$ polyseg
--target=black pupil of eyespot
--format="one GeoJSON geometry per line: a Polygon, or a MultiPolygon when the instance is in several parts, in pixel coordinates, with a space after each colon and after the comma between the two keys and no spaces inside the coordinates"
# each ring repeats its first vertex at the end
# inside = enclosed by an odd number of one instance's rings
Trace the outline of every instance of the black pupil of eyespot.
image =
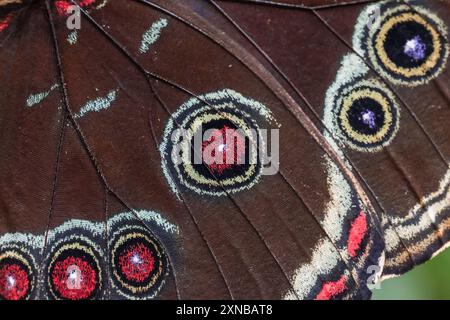
{"type": "Polygon", "coordinates": [[[348,119],[351,126],[354,130],[362,134],[372,135],[378,132],[383,126],[385,119],[382,107],[376,100],[369,98],[360,98],[362,99],[355,100],[349,110],[348,115],[348,119]]]}
{"type": "Polygon", "coordinates": [[[385,50],[388,56],[397,66],[405,68],[412,68],[420,66],[431,54],[433,51],[433,45],[432,36],[426,27],[419,23],[413,21],[410,21],[397,24],[388,31],[384,45],[385,50]]]}

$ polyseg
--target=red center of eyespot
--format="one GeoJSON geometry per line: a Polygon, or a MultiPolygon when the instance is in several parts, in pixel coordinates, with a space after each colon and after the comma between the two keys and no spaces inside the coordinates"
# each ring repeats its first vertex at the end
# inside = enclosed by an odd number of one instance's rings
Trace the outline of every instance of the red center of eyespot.
{"type": "Polygon", "coordinates": [[[212,129],[212,133],[208,140],[202,142],[202,153],[204,161],[212,172],[220,175],[226,170],[231,168],[236,165],[242,164],[245,159],[245,140],[238,131],[225,125],[222,129],[212,129]]]}
{"type": "MultiPolygon", "coordinates": [[[[70,1],[66,0],[57,0],[59,1],[55,1],[55,5],[58,15],[65,16],[69,15],[68,14],[68,10],[71,6],[75,5],[70,1]]],[[[78,5],[83,8],[84,7],[86,7],[94,3],[97,0],[82,0],[78,2],[78,5]]]]}
{"type": "Polygon", "coordinates": [[[70,256],[55,263],[51,276],[52,282],[54,289],[62,298],[72,300],[88,299],[95,289],[98,281],[98,277],[96,272],[92,266],[85,260],[78,257],[70,256]]]}
{"type": "Polygon", "coordinates": [[[147,246],[143,243],[138,243],[130,246],[125,249],[119,256],[119,265],[122,272],[128,281],[144,282],[147,279],[154,269],[155,265],[155,259],[152,253],[147,246]]]}
{"type": "Polygon", "coordinates": [[[7,300],[18,300],[23,299],[26,295],[29,289],[30,284],[28,278],[28,274],[26,270],[21,266],[16,264],[8,264],[0,267],[0,296],[7,300]]]}

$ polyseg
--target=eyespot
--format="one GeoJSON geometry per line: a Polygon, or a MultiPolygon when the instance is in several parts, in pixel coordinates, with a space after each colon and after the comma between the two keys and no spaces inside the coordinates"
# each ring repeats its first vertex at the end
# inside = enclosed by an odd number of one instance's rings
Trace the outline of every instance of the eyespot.
{"type": "Polygon", "coordinates": [[[104,223],[96,223],[83,220],[70,220],[54,229],[49,231],[48,236],[43,273],[43,280],[47,288],[47,294],[48,298],[64,300],[75,300],[98,299],[102,298],[105,278],[104,269],[105,264],[103,247],[107,244],[104,239],[105,233],[105,227],[104,223]]]}
{"type": "Polygon", "coordinates": [[[335,126],[343,142],[353,149],[360,151],[371,152],[380,150],[383,147],[388,145],[395,136],[399,126],[399,109],[391,92],[382,84],[375,80],[365,80],[343,89],[337,101],[335,113],[335,126]]]}
{"type": "Polygon", "coordinates": [[[384,76],[393,83],[400,85],[413,86],[425,84],[440,74],[445,67],[448,56],[447,30],[444,24],[436,15],[425,9],[415,6],[413,10],[410,6],[402,5],[384,9],[381,18],[379,27],[372,27],[368,29],[366,44],[369,59],[374,67],[384,76]]]}
{"type": "Polygon", "coordinates": [[[3,248],[0,251],[0,298],[7,300],[19,300],[28,299],[35,286],[36,280],[36,271],[34,258],[32,256],[27,250],[14,246],[3,248]]]}
{"type": "Polygon", "coordinates": [[[272,122],[273,118],[269,110],[260,103],[244,97],[238,93],[231,90],[224,90],[192,99],[182,105],[169,121],[166,128],[160,150],[162,158],[162,169],[172,189],[176,194],[181,186],[202,195],[209,195],[218,196],[241,191],[250,188],[260,180],[262,167],[259,157],[261,152],[265,147],[264,139],[259,136],[261,122],[272,122]]]}
{"type": "Polygon", "coordinates": [[[125,226],[116,230],[112,236],[111,245],[111,271],[113,283],[120,293],[126,297],[132,298],[151,298],[155,296],[161,288],[168,272],[168,264],[166,255],[159,243],[150,233],[143,228],[138,226],[125,226]]]}
{"type": "Polygon", "coordinates": [[[51,253],[51,257],[47,269],[47,279],[49,291],[55,299],[73,300],[92,299],[99,293],[102,287],[102,272],[100,262],[100,255],[91,241],[84,237],[74,236],[63,240],[55,246],[51,253]]]}
{"type": "Polygon", "coordinates": [[[210,193],[212,189],[217,195],[222,193],[222,187],[232,192],[258,179],[261,167],[257,157],[258,153],[249,154],[250,144],[257,144],[257,141],[246,138],[252,136],[252,130],[257,130],[257,125],[248,114],[241,112],[237,113],[228,108],[219,113],[213,110],[197,113],[195,117],[186,123],[186,135],[181,143],[181,148],[183,163],[175,168],[177,174],[184,185],[199,193],[210,193]],[[200,148],[195,148],[194,141],[196,135],[202,139],[200,148]],[[204,158],[196,163],[194,158],[199,154],[204,158]],[[207,130],[211,130],[209,136],[205,136],[207,130]],[[228,153],[232,159],[226,158],[228,153]],[[232,150],[227,149],[232,145],[232,150]],[[215,143],[220,143],[216,147],[215,143]],[[213,158],[218,155],[218,159],[213,158]],[[194,148],[194,152],[190,151],[194,148]]]}
{"type": "Polygon", "coordinates": [[[174,235],[178,234],[178,228],[167,221],[160,215],[155,212],[141,210],[135,212],[141,221],[137,220],[134,214],[128,212],[117,215],[108,221],[108,241],[110,268],[111,286],[118,299],[124,297],[128,299],[151,299],[157,297],[159,293],[165,286],[167,277],[169,276],[171,267],[166,249],[174,253],[174,249],[171,245],[170,241],[166,241],[164,247],[160,241],[160,237],[167,239],[167,235],[174,235]]]}

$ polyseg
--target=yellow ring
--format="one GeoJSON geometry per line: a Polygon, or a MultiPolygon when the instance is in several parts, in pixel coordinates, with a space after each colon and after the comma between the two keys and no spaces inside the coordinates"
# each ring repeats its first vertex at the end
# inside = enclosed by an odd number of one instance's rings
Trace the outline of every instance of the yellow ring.
{"type": "MultiPolygon", "coordinates": [[[[183,156],[183,166],[184,170],[188,173],[189,177],[198,183],[210,186],[218,187],[222,185],[225,186],[233,185],[237,183],[241,183],[249,179],[254,173],[256,169],[256,165],[250,165],[248,170],[245,173],[245,175],[223,180],[217,181],[212,179],[208,179],[202,176],[195,170],[190,162],[190,159],[185,158],[190,154],[184,151],[183,156]]],[[[243,120],[234,115],[226,113],[219,114],[208,114],[198,118],[193,122],[188,131],[188,134],[185,140],[189,143],[188,147],[190,148],[190,144],[191,138],[194,134],[201,126],[203,123],[208,122],[215,120],[221,120],[225,118],[236,124],[241,128],[246,128],[247,126],[243,120]]],[[[251,129],[246,129],[247,136],[251,138],[251,129]]],[[[252,160],[256,161],[257,155],[253,154],[252,160]]]]}
{"type": "MultiPolygon", "coordinates": [[[[29,262],[23,254],[17,251],[13,250],[9,250],[0,255],[0,262],[5,259],[14,259],[20,261],[27,269],[30,275],[34,278],[33,273],[33,269],[29,262]]],[[[33,291],[34,287],[34,280],[31,280],[29,284],[29,288],[27,296],[26,294],[26,299],[29,298],[29,294],[33,291]]]]}
{"type": "Polygon", "coordinates": [[[392,111],[389,105],[389,101],[380,93],[376,91],[364,88],[352,92],[343,99],[342,108],[339,113],[339,117],[342,127],[349,137],[350,137],[356,141],[365,144],[373,144],[378,143],[383,140],[383,139],[389,131],[393,121],[392,115],[392,111]],[[362,98],[370,98],[378,102],[382,108],[384,115],[384,122],[383,126],[376,134],[372,135],[362,134],[352,128],[348,118],[348,112],[355,101],[362,98]]]}
{"type": "MultiPolygon", "coordinates": [[[[64,251],[69,250],[78,250],[82,251],[91,256],[95,263],[98,271],[98,287],[100,292],[102,285],[102,274],[99,262],[93,250],[89,247],[83,244],[76,242],[64,244],[58,250],[52,254],[52,258],[47,270],[50,271],[57,259],[64,251]]],[[[51,283],[51,277],[47,277],[48,281],[47,282],[52,293],[55,298],[59,298],[58,295],[53,292],[53,287],[51,283]]]]}
{"type": "MultiPolygon", "coordinates": [[[[113,268],[113,273],[116,279],[122,286],[126,288],[131,292],[135,294],[145,292],[152,288],[159,278],[163,272],[163,263],[159,263],[159,268],[157,273],[152,276],[151,280],[148,285],[140,287],[130,285],[124,281],[123,281],[121,276],[117,272],[118,265],[113,268]]],[[[112,251],[112,262],[114,263],[118,247],[130,239],[137,238],[142,238],[152,244],[157,254],[157,258],[162,262],[162,255],[154,241],[145,235],[137,232],[133,232],[128,234],[120,236],[118,240],[115,242],[114,247],[112,251]]]]}
{"type": "Polygon", "coordinates": [[[440,36],[438,32],[424,19],[419,14],[413,13],[405,13],[395,16],[387,20],[382,26],[375,40],[375,47],[380,59],[387,68],[393,72],[409,78],[416,76],[425,76],[429,70],[433,69],[437,64],[440,58],[441,47],[440,36]],[[433,40],[433,51],[429,58],[418,67],[412,68],[405,68],[397,66],[388,56],[384,48],[384,44],[388,33],[395,25],[405,22],[409,22],[410,21],[417,22],[426,28],[432,36],[433,40]]]}

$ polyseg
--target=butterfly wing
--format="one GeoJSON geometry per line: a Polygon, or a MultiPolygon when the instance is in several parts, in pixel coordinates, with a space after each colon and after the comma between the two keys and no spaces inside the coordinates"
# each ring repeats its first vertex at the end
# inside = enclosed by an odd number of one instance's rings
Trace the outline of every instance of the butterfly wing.
{"type": "MultiPolygon", "coordinates": [[[[307,225],[319,232],[319,241],[312,241],[316,244],[322,244],[320,234],[328,236],[334,229],[327,226],[328,231],[320,231],[325,223],[320,213],[324,208],[313,208],[318,205],[313,194],[307,195],[308,186],[325,180],[325,176],[311,176],[312,182],[306,182],[306,172],[310,172],[318,161],[323,161],[323,150],[312,159],[307,160],[313,167],[301,168],[297,166],[292,152],[280,152],[287,160],[280,159],[280,163],[292,163],[288,170],[294,173],[265,177],[272,186],[263,186],[258,190],[257,178],[237,178],[242,181],[239,185],[226,179],[218,189],[212,181],[201,182],[192,171],[180,172],[166,157],[171,147],[167,137],[172,127],[191,121],[183,110],[208,112],[197,121],[208,118],[211,106],[223,101],[231,104],[242,103],[241,107],[251,114],[257,113],[258,122],[270,122],[272,117],[284,127],[298,126],[299,116],[295,115],[273,97],[272,89],[262,82],[235,57],[223,49],[227,49],[206,35],[213,34],[215,30],[204,30],[186,26],[185,20],[192,22],[195,18],[191,11],[171,6],[168,11],[158,7],[149,7],[150,3],[129,3],[125,11],[120,4],[111,4],[97,12],[93,11],[86,20],[97,32],[84,31],[95,37],[89,43],[109,43],[111,50],[93,50],[106,53],[100,60],[107,61],[111,59],[111,51],[121,48],[122,63],[108,63],[107,67],[134,64],[141,77],[147,75],[150,83],[142,82],[142,88],[129,95],[135,98],[150,89],[156,91],[157,98],[152,98],[158,108],[152,108],[156,115],[150,116],[160,118],[162,124],[151,129],[156,131],[156,141],[162,138],[156,156],[162,156],[164,176],[159,170],[154,171],[171,190],[192,217],[220,267],[224,278],[233,298],[246,297],[280,297],[288,292],[292,295],[313,298],[320,295],[328,283],[338,282],[342,286],[348,281],[349,289],[356,280],[367,276],[355,263],[363,264],[370,257],[377,264],[380,250],[372,255],[367,254],[375,245],[370,242],[361,247],[363,257],[352,263],[347,252],[347,234],[342,236],[340,248],[334,248],[333,242],[337,241],[336,235],[324,242],[324,247],[331,251],[328,259],[333,261],[326,267],[320,267],[322,263],[319,258],[312,259],[316,251],[321,252],[313,244],[306,245],[301,229],[287,231],[294,239],[280,239],[276,235],[290,219],[303,219],[292,225],[302,228],[307,225]],[[296,282],[295,275],[299,265],[290,256],[306,255],[305,260],[314,263],[309,269],[319,269],[312,278],[304,280],[300,277],[298,293],[292,293],[279,288],[284,283],[290,289],[296,282]],[[157,51],[158,62],[149,58],[146,48],[148,34],[158,33],[159,29],[160,35],[152,48],[157,51]],[[118,18],[126,11],[137,12],[134,24],[118,18]],[[350,268],[350,272],[335,272],[329,275],[329,271],[323,268],[337,268],[341,262],[344,268],[350,268]],[[281,195],[290,198],[289,207],[279,202],[281,195]],[[292,247],[292,255],[282,256],[288,247],[292,247]],[[306,285],[314,287],[314,293],[302,288],[306,285]],[[141,40],[129,35],[134,33],[143,35],[141,40]],[[174,10],[178,10],[176,15],[161,15],[174,10]],[[303,176],[302,180],[290,180],[292,176],[303,176]],[[250,270],[252,273],[242,274],[235,270],[250,270]],[[203,61],[202,65],[187,63],[189,61],[203,61]],[[268,116],[264,110],[268,105],[272,114],[268,116]],[[257,97],[264,103],[255,102],[252,97],[257,97]],[[270,214],[262,215],[268,206],[270,214]],[[316,278],[325,278],[319,285],[316,278]],[[299,214],[298,210],[304,210],[305,214],[299,214]],[[235,194],[236,189],[244,191],[235,194]],[[222,243],[230,243],[225,248],[222,243]],[[140,14],[142,23],[138,23],[140,14]],[[205,48],[199,52],[198,47],[205,48]],[[268,277],[269,274],[280,275],[268,277]],[[303,242],[303,248],[298,247],[303,242]],[[239,92],[232,89],[239,88],[239,92]],[[280,203],[280,207],[273,204],[280,203]]],[[[302,142],[305,137],[320,150],[320,146],[304,128],[287,135],[285,145],[290,141],[302,142]]],[[[77,121],[88,139],[97,135],[87,132],[83,125],[88,126],[93,116],[105,117],[102,113],[93,113],[82,117],[77,121]]],[[[135,186],[130,185],[125,188],[124,183],[108,183],[134,194],[140,189],[146,190],[141,182],[131,181],[135,186]]],[[[342,216],[348,229],[362,210],[352,210],[355,214],[342,216]]],[[[145,119],[141,130],[131,116],[136,133],[140,131],[147,132],[148,140],[153,139],[148,133],[147,117],[138,116],[145,119]]],[[[114,121],[114,125],[100,135],[115,139],[110,131],[119,132],[114,121]]],[[[98,151],[96,158],[100,167],[107,150],[103,149],[98,151]]],[[[186,275],[180,275],[180,284],[185,279],[199,279],[190,275],[193,270],[189,268],[186,275]]],[[[68,49],[60,55],[65,59],[70,59],[69,45],[62,43],[68,49]]],[[[365,240],[376,239],[377,232],[374,224],[371,234],[365,240]]],[[[100,146],[95,139],[87,144],[94,150],[100,146]]],[[[185,290],[198,290],[198,286],[186,285],[185,290]]],[[[148,158],[147,149],[142,153],[143,161],[148,158]]],[[[118,108],[107,108],[109,112],[122,111],[118,108]]],[[[173,214],[175,220],[180,213],[180,207],[173,214]]],[[[135,198],[145,199],[148,191],[141,195],[135,198]]],[[[70,86],[68,77],[72,72],[67,73],[66,79],[69,90],[70,86]]],[[[170,214],[167,208],[157,210],[170,214]]],[[[153,199],[151,206],[155,207],[158,202],[153,199]]],[[[155,181],[156,176],[144,180],[155,181]]],[[[226,44],[228,39],[218,39],[226,44]]],[[[347,204],[346,211],[354,204],[347,204]]],[[[286,101],[286,97],[281,96],[282,102],[286,101]]],[[[111,118],[115,119],[119,116],[115,114],[111,118]]],[[[118,194],[125,191],[114,190],[118,194]]],[[[81,87],[79,83],[71,86],[81,87]]],[[[366,222],[370,224],[369,214],[366,222]]],[[[95,131],[100,128],[95,124],[95,131]]],[[[135,157],[141,153],[134,152],[135,157]]],[[[354,205],[360,206],[357,200],[354,205]]],[[[148,98],[141,100],[149,102],[148,98]]]]}
{"type": "Polygon", "coordinates": [[[386,241],[389,257],[384,272],[387,277],[400,274],[429,259],[447,246],[449,241],[448,164],[449,149],[448,142],[450,135],[446,132],[444,122],[450,117],[448,87],[449,80],[448,59],[448,30],[445,21],[449,15],[448,4],[420,1],[396,2],[395,1],[368,6],[358,16],[357,25],[363,25],[372,12],[379,13],[379,33],[368,32],[362,27],[356,28],[350,42],[350,34],[343,31],[335,18],[328,12],[323,12],[324,19],[351,47],[356,52],[360,53],[365,61],[388,85],[402,105],[402,116],[400,128],[405,123],[404,133],[398,132],[403,138],[398,139],[400,149],[391,153],[396,170],[402,174],[407,186],[404,191],[415,196],[415,203],[409,202],[407,207],[394,207],[386,212],[386,241]],[[414,146],[417,141],[413,136],[412,130],[419,131],[428,150],[421,150],[414,146]],[[371,53],[367,43],[382,43],[381,37],[387,35],[383,48],[371,53]],[[392,49],[400,52],[393,56],[392,49]],[[389,37],[397,39],[397,45],[389,37]],[[400,239],[395,239],[394,233],[398,234],[400,239]],[[399,240],[407,246],[406,250],[399,240]],[[399,44],[404,46],[394,49],[399,44]]]}
{"type": "MultiPolygon", "coordinates": [[[[309,99],[298,98],[298,92],[311,94],[319,106],[329,82],[316,80],[309,84],[311,92],[292,87],[278,69],[283,64],[271,62],[250,40],[211,3],[188,1],[180,3],[157,1],[79,1],[83,11],[80,30],[67,30],[65,11],[48,1],[31,4],[29,13],[41,17],[43,29],[47,28],[46,45],[32,57],[46,61],[48,80],[38,76],[39,90],[28,88],[37,84],[29,79],[18,84],[6,80],[10,74],[3,73],[1,95],[12,100],[3,107],[23,108],[13,116],[31,121],[27,133],[43,139],[31,142],[40,161],[32,162],[14,150],[26,150],[28,139],[15,139],[16,148],[6,149],[2,162],[25,171],[23,183],[15,186],[2,181],[4,191],[15,192],[15,197],[5,197],[2,218],[8,223],[1,238],[3,269],[17,263],[37,285],[22,294],[6,295],[13,287],[1,288],[2,298],[36,297],[43,298],[291,298],[321,299],[370,297],[367,283],[373,274],[368,268],[375,267],[377,276],[384,261],[381,224],[354,173],[327,132],[316,128],[322,123],[314,118],[309,99]],[[177,129],[185,129],[189,135],[198,131],[198,123],[216,131],[239,126],[246,130],[279,129],[279,167],[274,174],[263,174],[263,165],[257,161],[251,165],[224,167],[202,162],[195,166],[176,163],[173,158],[177,129]],[[17,209],[16,200],[28,184],[39,190],[27,189],[27,197],[34,199],[45,193],[47,202],[35,208],[33,200],[17,209]],[[48,123],[53,140],[37,133],[29,110],[34,110],[48,123]],[[27,100],[38,103],[27,109],[27,100]],[[21,93],[16,95],[8,94],[10,88],[21,93]],[[52,145],[50,156],[44,153],[52,145]]],[[[334,73],[314,63],[297,61],[295,65],[314,79],[325,75],[333,82],[334,73]],[[311,67],[326,73],[316,75],[311,67]]],[[[1,52],[3,62],[13,60],[15,47],[23,39],[11,33],[1,52]]],[[[324,25],[308,11],[304,25],[305,30],[317,30],[324,25]]],[[[317,45],[327,48],[326,41],[337,41],[329,32],[317,45]]],[[[180,146],[182,154],[189,154],[192,139],[180,146]]],[[[31,37],[22,43],[32,42],[33,27],[24,25],[31,37]]],[[[245,155],[253,144],[252,140],[241,147],[245,155]]],[[[257,144],[257,155],[265,150],[267,143],[257,144]]],[[[10,133],[20,136],[11,122],[8,126],[10,133]]],[[[31,62],[28,49],[20,60],[31,62]]],[[[307,48],[312,40],[292,49],[307,48]]],[[[7,146],[9,135],[1,138],[7,146]]]]}
{"type": "MultiPolygon", "coordinates": [[[[30,152],[37,161],[31,163],[28,156],[22,157],[29,141],[14,130],[16,148],[7,149],[3,158],[5,178],[9,168],[27,172],[20,184],[10,186],[4,180],[4,191],[15,193],[15,198],[4,197],[5,233],[2,237],[2,267],[15,282],[11,287],[2,287],[2,298],[22,298],[27,297],[79,299],[83,298],[262,297],[300,296],[311,297],[361,296],[364,291],[357,268],[348,258],[344,245],[336,246],[323,226],[322,206],[311,196],[304,201],[297,192],[313,186],[320,194],[325,177],[313,167],[302,169],[309,182],[305,185],[305,179],[290,182],[280,175],[272,179],[270,188],[261,186],[259,192],[219,201],[215,198],[202,197],[183,189],[183,196],[175,197],[168,178],[159,169],[161,163],[158,136],[163,136],[164,125],[155,124],[160,117],[168,123],[173,116],[165,104],[177,106],[195,96],[178,86],[149,81],[149,74],[122,47],[91,21],[85,20],[85,27],[80,34],[68,32],[57,8],[39,3],[30,7],[30,16],[50,30],[43,49],[35,50],[33,57],[44,62],[51,72],[36,71],[36,79],[31,87],[12,82],[18,95],[10,95],[6,71],[2,93],[7,105],[23,106],[21,112],[34,111],[42,119],[16,112],[16,121],[43,140],[34,139],[30,152]],[[307,279],[294,275],[300,259],[308,270],[307,279]],[[36,132],[37,123],[45,127],[46,121],[53,125],[54,130],[43,130],[48,136],[36,132]],[[34,186],[37,190],[27,188],[26,193],[31,199],[29,204],[21,199],[25,186],[34,186]],[[48,201],[41,206],[32,207],[36,197],[48,201]],[[277,236],[283,229],[291,236],[285,240],[277,236]],[[339,284],[339,291],[328,290],[333,281],[339,284]],[[20,199],[22,207],[16,208],[16,199],[20,199]],[[289,198],[289,206],[279,200],[289,198]],[[17,284],[23,284],[22,292],[17,290],[17,284]],[[44,73],[49,75],[48,79],[40,77],[44,73]],[[253,209],[259,203],[259,212],[253,209]]],[[[281,109],[279,117],[286,126],[298,126],[298,116],[290,115],[269,90],[241,67],[230,79],[222,79],[227,72],[212,73],[198,65],[201,71],[218,81],[210,90],[221,88],[219,80],[237,85],[236,79],[247,78],[249,88],[239,88],[255,96],[266,91],[265,103],[281,109]]],[[[311,128],[307,125],[300,134],[294,131],[288,136],[308,151],[307,164],[322,161],[325,153],[321,142],[311,136],[311,128]]],[[[228,103],[240,103],[265,121],[265,109],[259,104],[231,90],[222,90],[228,103]]],[[[134,43],[137,52],[142,53],[152,40],[152,25],[138,23],[143,37],[134,43]]],[[[20,67],[35,47],[24,45],[32,42],[34,29],[24,24],[29,33],[22,33],[24,58],[16,58],[20,67]]],[[[12,25],[10,39],[4,43],[3,60],[13,60],[17,43],[12,25]]],[[[143,19],[154,18],[157,27],[164,17],[147,9],[143,19]]],[[[190,90],[207,91],[207,82],[203,80],[196,86],[188,82],[190,90]]],[[[115,21],[125,9],[110,6],[115,21]]],[[[218,56],[224,49],[202,40],[218,56]]],[[[191,79],[189,72],[178,76],[181,83],[191,79]]],[[[186,52],[192,51],[192,42],[185,40],[186,52]]],[[[337,160],[327,160],[330,166],[338,166],[337,160]]],[[[138,12],[145,7],[140,6],[130,9],[138,12]]],[[[290,162],[296,171],[295,156],[290,162]]],[[[361,213],[348,207],[355,216],[361,213]]],[[[26,71],[35,71],[33,63],[26,71]]],[[[169,54],[174,43],[169,42],[169,54]]],[[[230,56],[230,62],[240,63],[230,56]]],[[[165,73],[172,70],[165,65],[165,73]]],[[[172,55],[170,64],[177,60],[172,55]]]]}
{"type": "Polygon", "coordinates": [[[371,5],[353,4],[332,8],[303,9],[280,6],[218,1],[217,6],[254,45],[275,65],[282,76],[302,100],[309,101],[312,113],[319,116],[325,135],[342,147],[342,155],[360,178],[377,208],[381,211],[387,249],[384,273],[386,277],[398,275],[427,260],[448,245],[448,134],[443,123],[449,116],[448,76],[448,35],[445,23],[449,8],[445,4],[420,1],[386,1],[371,5]],[[298,20],[316,26],[307,32],[298,29],[298,20]],[[259,19],[250,19],[250,6],[259,19]],[[307,66],[302,62],[305,58],[310,62],[307,66]]]}

